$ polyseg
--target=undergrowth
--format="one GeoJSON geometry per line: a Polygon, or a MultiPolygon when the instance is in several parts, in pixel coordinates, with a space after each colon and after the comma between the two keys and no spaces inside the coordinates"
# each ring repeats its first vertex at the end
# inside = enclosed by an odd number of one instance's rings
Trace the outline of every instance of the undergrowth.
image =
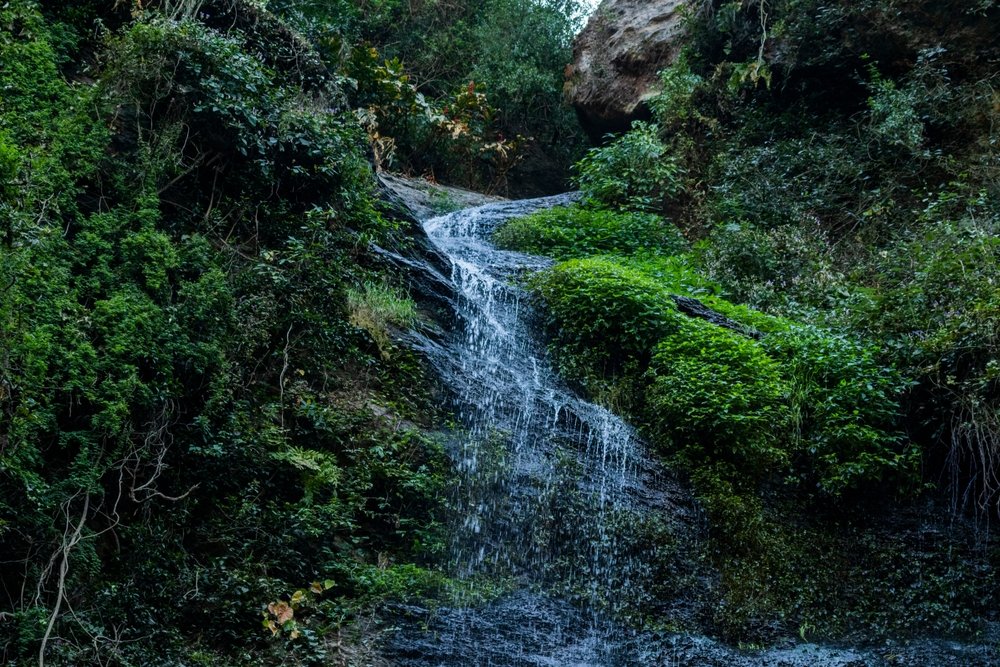
{"type": "Polygon", "coordinates": [[[1,589],[5,602],[0,631],[0,660],[8,664],[320,664],[335,659],[339,634],[364,627],[372,609],[385,599],[422,599],[449,585],[435,566],[444,547],[445,503],[453,469],[438,440],[427,433],[441,418],[433,386],[417,355],[370,339],[415,322],[415,309],[391,275],[373,272],[368,242],[392,243],[398,224],[378,211],[365,135],[343,103],[342,79],[324,68],[310,45],[256,3],[204,2],[196,13],[173,3],[125,6],[83,2],[56,7],[17,0],[0,6],[0,496],[1,589]]]}

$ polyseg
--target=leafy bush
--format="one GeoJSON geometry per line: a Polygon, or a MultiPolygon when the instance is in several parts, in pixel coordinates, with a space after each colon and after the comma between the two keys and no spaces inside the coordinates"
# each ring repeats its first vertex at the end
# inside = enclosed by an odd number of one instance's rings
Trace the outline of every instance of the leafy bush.
{"type": "Polygon", "coordinates": [[[867,101],[871,112],[872,135],[887,146],[917,152],[924,142],[924,123],[915,107],[913,91],[899,88],[892,80],[885,79],[873,65],[870,70],[872,96],[867,101]]]}
{"type": "MultiPolygon", "coordinates": [[[[109,101],[125,106],[137,121],[133,127],[124,126],[119,140],[130,139],[135,144],[156,147],[159,169],[151,174],[160,182],[145,184],[162,192],[163,188],[191,185],[185,178],[199,166],[213,166],[230,177],[214,184],[215,188],[227,188],[230,194],[242,187],[286,197],[300,213],[322,204],[325,196],[342,188],[346,192],[361,192],[370,187],[370,168],[363,156],[364,136],[350,117],[332,107],[339,93],[333,84],[309,93],[288,85],[280,74],[268,68],[260,55],[246,50],[247,37],[236,31],[225,35],[193,20],[173,22],[154,15],[136,23],[108,44],[102,88],[109,101]],[[234,156],[220,165],[220,156],[230,153],[234,156]]],[[[371,218],[370,206],[361,197],[358,216],[371,218]]]]}
{"type": "Polygon", "coordinates": [[[496,123],[496,110],[490,103],[482,85],[473,81],[458,87],[435,101],[418,91],[399,59],[381,61],[375,48],[355,49],[349,62],[348,72],[356,85],[355,103],[362,106],[357,114],[375,146],[378,167],[426,172],[467,185],[491,191],[506,184],[506,175],[519,158],[517,139],[504,139],[496,123]]]}
{"type": "Polygon", "coordinates": [[[897,370],[879,361],[876,348],[818,328],[802,326],[729,303],[709,293],[714,287],[696,275],[682,257],[593,258],[563,262],[533,279],[531,285],[545,306],[545,322],[553,340],[552,348],[563,374],[585,382],[590,391],[600,391],[604,381],[624,376],[640,395],[625,401],[690,471],[722,464],[745,482],[782,478],[807,490],[818,488],[829,498],[870,491],[888,480],[901,495],[912,488],[919,453],[898,431],[905,382],[897,370]],[[697,295],[723,315],[763,335],[758,339],[679,312],[675,297],[697,295]]]}
{"type": "Polygon", "coordinates": [[[686,57],[682,54],[677,60],[660,73],[660,91],[649,101],[657,124],[663,132],[672,133],[678,132],[694,121],[711,123],[710,119],[702,114],[697,103],[697,98],[706,84],[704,79],[692,70],[686,57]]]}
{"type": "Polygon", "coordinates": [[[833,257],[827,235],[817,228],[786,225],[770,229],[748,223],[732,222],[718,225],[707,238],[697,244],[698,264],[703,271],[721,285],[725,294],[733,300],[764,310],[802,317],[823,309],[834,309],[849,296],[847,280],[833,257]]]}
{"type": "Polygon", "coordinates": [[[548,209],[507,222],[495,232],[493,239],[499,246],[524,252],[551,256],[560,260],[609,253],[632,253],[645,251],[666,255],[678,254],[684,250],[685,240],[674,226],[656,215],[635,213],[623,213],[573,206],[548,209]]]}
{"type": "Polygon", "coordinates": [[[576,183],[586,198],[597,205],[620,210],[662,210],[664,201],[678,195],[683,187],[681,166],[661,138],[658,126],[636,121],[631,131],[613,140],[605,146],[590,150],[576,165],[577,172],[576,183]]]}
{"type": "Polygon", "coordinates": [[[837,497],[848,490],[871,490],[887,482],[901,496],[912,490],[920,453],[913,443],[906,440],[898,428],[902,412],[901,399],[907,384],[896,369],[878,362],[878,348],[811,327],[795,326],[786,331],[771,333],[760,344],[770,356],[781,363],[788,387],[791,413],[790,447],[800,459],[805,483],[815,482],[822,491],[837,497]]]}
{"type": "Polygon", "coordinates": [[[6,202],[14,196],[15,180],[20,169],[21,158],[17,150],[9,141],[6,136],[0,134],[0,203],[6,202]]]}
{"type": "Polygon", "coordinates": [[[719,462],[731,462],[741,474],[752,474],[758,478],[778,472],[788,465],[787,430],[790,424],[790,411],[785,399],[788,392],[781,365],[767,355],[755,341],[702,320],[689,319],[656,345],[648,373],[647,419],[657,431],[674,443],[685,466],[694,468],[719,462]]]}
{"type": "Polygon", "coordinates": [[[733,222],[748,221],[765,229],[794,224],[815,226],[817,220],[822,220],[832,227],[851,225],[862,212],[855,209],[858,189],[870,176],[866,171],[866,162],[860,158],[857,141],[835,132],[824,135],[808,132],[805,136],[784,138],[777,141],[750,142],[745,146],[736,143],[717,153],[714,176],[717,182],[712,194],[711,211],[717,222],[733,222]]]}
{"type": "Polygon", "coordinates": [[[643,272],[608,258],[589,258],[564,262],[532,279],[532,288],[545,304],[545,322],[554,339],[552,348],[565,375],[575,379],[594,378],[619,372],[626,362],[650,357],[650,344],[676,329],[684,318],[677,310],[668,287],[643,272]]]}
{"type": "Polygon", "coordinates": [[[930,197],[924,214],[936,221],[903,236],[899,244],[885,253],[884,286],[874,296],[865,312],[858,313],[857,322],[881,338],[911,376],[919,383],[911,410],[921,419],[931,419],[939,428],[928,458],[948,472],[952,502],[958,507],[987,511],[1000,497],[994,466],[989,463],[1000,449],[997,437],[997,389],[1000,369],[996,360],[1000,351],[1000,247],[996,234],[998,222],[983,192],[962,194],[950,187],[930,197]],[[962,217],[948,219],[952,213],[962,217]]]}

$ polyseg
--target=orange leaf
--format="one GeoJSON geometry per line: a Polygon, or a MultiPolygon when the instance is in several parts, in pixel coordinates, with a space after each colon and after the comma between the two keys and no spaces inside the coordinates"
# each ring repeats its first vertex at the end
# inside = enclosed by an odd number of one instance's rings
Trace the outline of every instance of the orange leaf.
{"type": "Polygon", "coordinates": [[[291,606],[287,603],[283,601],[269,604],[268,609],[276,619],[279,625],[283,625],[294,618],[294,612],[291,606]]]}

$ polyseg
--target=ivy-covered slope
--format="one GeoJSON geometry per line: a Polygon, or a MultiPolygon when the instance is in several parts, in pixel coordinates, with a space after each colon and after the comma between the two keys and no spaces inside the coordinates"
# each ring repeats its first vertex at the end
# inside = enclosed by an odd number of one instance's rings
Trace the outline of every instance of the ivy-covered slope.
{"type": "Polygon", "coordinates": [[[368,253],[369,244],[404,242],[399,223],[378,210],[365,135],[346,106],[343,89],[310,45],[276,17],[250,2],[72,3],[17,0],[0,5],[0,562],[0,660],[6,664],[335,664],[345,651],[363,651],[366,639],[358,612],[384,595],[416,595],[444,584],[440,575],[423,568],[442,546],[443,495],[451,464],[426,430],[437,423],[433,386],[417,358],[394,342],[394,331],[422,318],[392,272],[368,253]]]}

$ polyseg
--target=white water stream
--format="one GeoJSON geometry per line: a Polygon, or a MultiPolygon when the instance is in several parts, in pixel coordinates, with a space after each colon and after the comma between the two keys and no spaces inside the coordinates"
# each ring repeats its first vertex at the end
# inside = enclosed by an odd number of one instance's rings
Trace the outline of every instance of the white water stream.
{"type": "Polygon", "coordinates": [[[456,576],[501,578],[516,582],[516,592],[496,604],[453,611],[441,631],[450,637],[437,643],[436,657],[423,664],[612,666],[628,663],[621,629],[610,625],[609,612],[643,595],[634,585],[642,580],[643,562],[635,557],[624,527],[637,518],[640,507],[656,500],[655,483],[641,444],[630,427],[610,411],[579,398],[558,380],[531,325],[531,310],[517,281],[526,273],[548,267],[549,260],[495,248],[488,240],[493,230],[506,219],[570,201],[567,196],[499,203],[442,216],[424,223],[429,238],[451,263],[451,280],[458,294],[456,333],[443,343],[422,339],[422,348],[454,394],[460,435],[454,449],[462,483],[455,498],[460,519],[452,540],[452,559],[456,576]]]}

